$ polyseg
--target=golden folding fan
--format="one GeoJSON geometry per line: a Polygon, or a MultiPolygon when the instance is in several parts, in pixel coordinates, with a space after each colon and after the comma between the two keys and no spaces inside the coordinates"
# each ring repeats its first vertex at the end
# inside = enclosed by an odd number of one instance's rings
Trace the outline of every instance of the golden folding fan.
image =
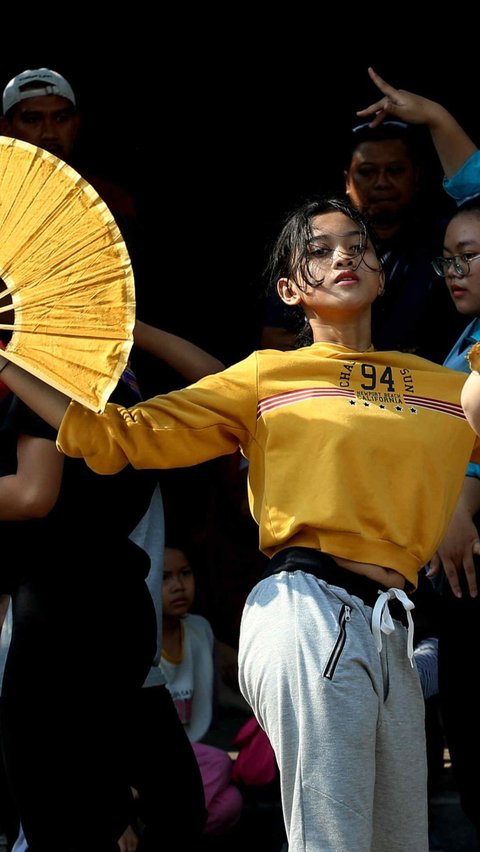
{"type": "Polygon", "coordinates": [[[0,276],[5,284],[0,296],[0,329],[13,331],[3,356],[95,411],[102,411],[126,365],[132,343],[135,312],[134,279],[128,252],[112,214],[93,188],[72,168],[48,152],[22,141],[0,136],[0,276]]]}

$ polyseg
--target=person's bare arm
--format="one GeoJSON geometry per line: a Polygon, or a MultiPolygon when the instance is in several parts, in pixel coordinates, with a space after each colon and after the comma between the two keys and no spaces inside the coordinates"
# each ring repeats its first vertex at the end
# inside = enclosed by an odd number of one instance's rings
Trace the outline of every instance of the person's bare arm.
{"type": "Polygon", "coordinates": [[[384,95],[380,100],[357,112],[358,117],[372,117],[371,126],[375,127],[390,117],[414,124],[424,124],[428,127],[446,177],[451,178],[478,148],[451,114],[441,104],[402,89],[396,89],[385,81],[370,67],[368,73],[374,83],[384,95]]]}
{"type": "Polygon", "coordinates": [[[475,432],[480,436],[480,374],[474,370],[468,375],[461,392],[461,403],[467,420],[475,432]]]}
{"type": "Polygon", "coordinates": [[[179,373],[191,384],[206,375],[222,371],[225,366],[222,362],[188,340],[137,320],[134,329],[134,341],[135,345],[162,360],[179,373]]]}
{"type": "MultiPolygon", "coordinates": [[[[135,343],[140,347],[161,358],[180,373],[191,383],[206,375],[222,371],[224,364],[195,345],[184,339],[160,330],[141,322],[137,321],[135,329],[135,343]]],[[[54,428],[58,429],[71,399],[62,393],[7,359],[0,355],[0,376],[2,381],[37,414],[54,428]]]]}
{"type": "Polygon", "coordinates": [[[118,846],[119,852],[135,852],[138,846],[139,842],[139,838],[134,830],[130,824],[125,830],[121,836],[118,841],[118,846]]]}
{"type": "Polygon", "coordinates": [[[18,521],[44,517],[52,510],[58,498],[62,480],[64,457],[57,449],[54,441],[48,439],[26,435],[20,435],[17,445],[17,473],[0,477],[0,520],[6,521],[13,520],[18,521]]]}
{"type": "MultiPolygon", "coordinates": [[[[59,453],[53,441],[28,435],[20,435],[17,444],[17,469],[15,474],[0,477],[0,521],[23,520],[43,517],[49,513],[56,503],[61,485],[63,470],[63,455],[59,453]]],[[[10,601],[9,595],[0,594],[0,634],[10,601]]]]}
{"type": "Polygon", "coordinates": [[[12,362],[0,355],[0,375],[3,382],[23,401],[44,420],[53,427],[58,429],[68,406],[71,401],[67,396],[47,384],[12,362]]]}
{"type": "Polygon", "coordinates": [[[1,635],[3,624],[7,613],[10,600],[10,596],[6,594],[0,594],[0,635],[1,635]]]}
{"type": "Polygon", "coordinates": [[[480,511],[480,480],[475,477],[466,477],[463,488],[445,535],[427,570],[427,576],[431,577],[439,573],[442,567],[454,594],[458,597],[462,597],[460,578],[464,572],[471,597],[476,597],[478,592],[474,559],[474,555],[480,555],[480,542],[478,532],[473,520],[474,516],[480,511]]]}

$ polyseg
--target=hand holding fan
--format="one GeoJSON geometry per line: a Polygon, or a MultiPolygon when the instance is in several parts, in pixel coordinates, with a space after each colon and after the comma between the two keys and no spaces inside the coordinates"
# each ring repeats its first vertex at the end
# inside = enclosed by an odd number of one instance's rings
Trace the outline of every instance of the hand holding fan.
{"type": "Polygon", "coordinates": [[[5,288],[0,294],[0,329],[13,331],[3,356],[94,411],[102,411],[126,365],[133,340],[135,313],[134,279],[128,252],[112,214],[93,188],[72,168],[48,152],[22,141],[0,136],[0,272],[5,288]]]}

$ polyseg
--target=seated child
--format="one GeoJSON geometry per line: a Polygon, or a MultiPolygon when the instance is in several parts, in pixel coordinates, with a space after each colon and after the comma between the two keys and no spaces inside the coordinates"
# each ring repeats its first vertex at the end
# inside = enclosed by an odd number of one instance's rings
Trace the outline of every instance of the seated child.
{"type": "Polygon", "coordinates": [[[205,832],[211,834],[221,834],[229,830],[238,820],[241,814],[243,801],[240,791],[231,781],[233,761],[226,751],[201,742],[211,726],[214,715],[215,692],[216,687],[215,640],[211,626],[203,616],[190,613],[195,594],[195,582],[192,568],[184,550],[177,546],[166,546],[164,562],[162,610],[163,645],[159,665],[166,679],[166,685],[171,694],[179,716],[192,743],[199,765],[203,782],[208,815],[205,832]]]}

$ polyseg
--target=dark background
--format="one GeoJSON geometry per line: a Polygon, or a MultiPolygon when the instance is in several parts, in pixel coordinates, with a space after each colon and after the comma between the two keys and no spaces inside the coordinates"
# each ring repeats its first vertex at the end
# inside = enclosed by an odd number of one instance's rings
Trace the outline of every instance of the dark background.
{"type": "MultiPolygon", "coordinates": [[[[374,32],[364,12],[338,8],[338,16],[303,18],[293,9],[291,20],[279,17],[260,28],[255,17],[224,18],[181,9],[175,16],[162,14],[160,26],[137,13],[131,20],[114,23],[101,34],[87,21],[58,37],[8,45],[0,59],[0,87],[23,69],[47,66],[64,74],[74,89],[83,118],[77,153],[78,164],[125,186],[135,197],[144,230],[149,299],[147,320],[185,334],[230,362],[255,347],[260,307],[261,276],[271,242],[285,213],[305,196],[324,191],[342,192],[343,147],[351,126],[357,123],[355,111],[380,97],[366,73],[370,64],[392,84],[443,102],[476,141],[480,140],[477,67],[470,50],[447,50],[449,42],[428,30],[420,32],[414,19],[404,15],[403,27],[385,21],[374,32]]],[[[426,133],[427,181],[432,198],[443,204],[440,170],[426,133]]]]}

